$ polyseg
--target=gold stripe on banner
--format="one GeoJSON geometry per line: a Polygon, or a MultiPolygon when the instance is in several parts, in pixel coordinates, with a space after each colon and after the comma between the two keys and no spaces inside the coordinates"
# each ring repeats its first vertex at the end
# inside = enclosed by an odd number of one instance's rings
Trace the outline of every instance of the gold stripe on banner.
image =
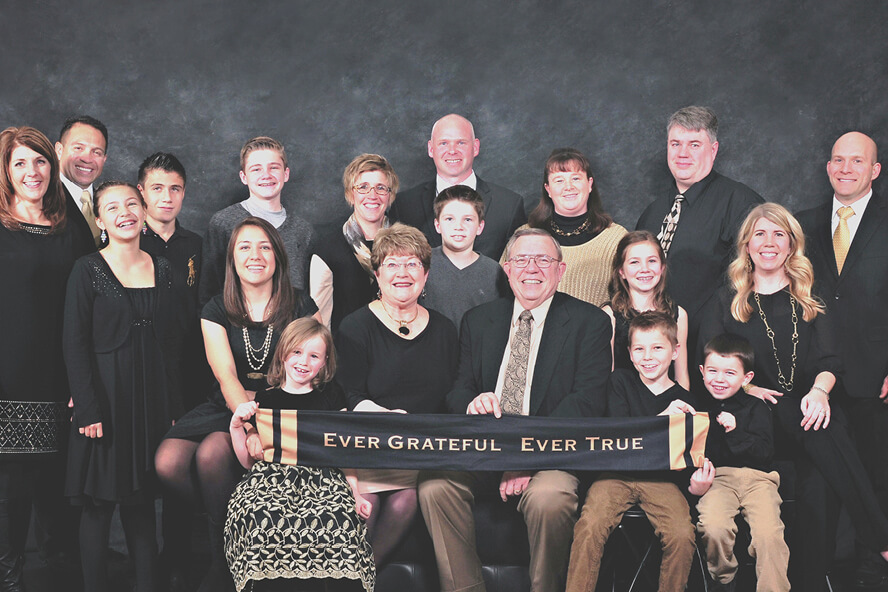
{"type": "Polygon", "coordinates": [[[255,418],[257,430],[260,437],[260,441],[264,444],[263,459],[267,462],[274,462],[274,452],[273,439],[274,441],[273,417],[273,413],[256,413],[255,418]]]}
{"type": "Polygon", "coordinates": [[[702,467],[705,456],[705,450],[710,422],[709,414],[703,413],[698,413],[693,416],[693,441],[690,452],[695,467],[702,467]]]}
{"type": "MultiPolygon", "coordinates": [[[[297,427],[298,417],[296,413],[281,413],[281,438],[287,440],[288,444],[281,452],[280,462],[284,464],[297,465],[298,431],[297,427]]],[[[267,462],[274,462],[275,449],[274,444],[274,412],[261,410],[255,416],[257,428],[263,447],[263,459],[267,462]]]]}
{"type": "Polygon", "coordinates": [[[688,468],[684,458],[685,448],[685,414],[674,414],[668,416],[669,420],[669,448],[670,470],[682,470],[688,468]]]}

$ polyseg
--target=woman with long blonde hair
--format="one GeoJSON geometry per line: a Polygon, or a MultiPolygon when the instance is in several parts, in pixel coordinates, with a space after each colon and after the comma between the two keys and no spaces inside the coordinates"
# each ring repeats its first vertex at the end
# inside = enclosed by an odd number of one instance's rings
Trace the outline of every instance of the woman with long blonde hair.
{"type": "Polygon", "coordinates": [[[805,238],[798,221],[781,205],[767,202],[754,208],[739,228],[735,257],[728,270],[729,285],[722,289],[704,309],[699,338],[701,344],[722,333],[735,333],[749,340],[755,352],[755,377],[747,392],[770,403],[773,410],[776,456],[793,460],[796,468],[796,497],[798,508],[794,541],[790,541],[796,573],[790,574],[795,589],[822,590],[834,551],[837,504],[831,502],[838,496],[848,509],[860,540],[888,560],[888,520],[881,510],[847,430],[844,415],[829,400],[842,366],[835,352],[826,307],[811,293],[814,280],[812,264],[804,254],[805,238]]]}

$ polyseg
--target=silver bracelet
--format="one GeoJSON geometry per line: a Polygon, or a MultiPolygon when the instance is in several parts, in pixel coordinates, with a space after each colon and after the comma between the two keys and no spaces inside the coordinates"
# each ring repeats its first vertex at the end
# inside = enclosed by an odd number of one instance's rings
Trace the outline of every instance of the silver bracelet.
{"type": "Polygon", "coordinates": [[[827,396],[828,400],[830,396],[830,393],[821,387],[815,384],[815,385],[811,386],[812,390],[818,390],[820,391],[827,396]]]}

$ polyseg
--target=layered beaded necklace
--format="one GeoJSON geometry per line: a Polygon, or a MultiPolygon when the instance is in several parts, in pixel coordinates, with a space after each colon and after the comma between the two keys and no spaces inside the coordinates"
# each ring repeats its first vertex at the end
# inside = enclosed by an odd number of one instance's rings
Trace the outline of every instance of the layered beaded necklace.
{"type": "Polygon", "coordinates": [[[246,378],[253,379],[261,379],[265,377],[265,374],[259,371],[263,368],[269,354],[274,329],[273,324],[269,324],[263,343],[257,348],[253,348],[247,327],[243,327],[243,336],[247,358],[248,365],[254,372],[248,373],[246,378]],[[261,358],[257,355],[261,352],[261,358]]]}

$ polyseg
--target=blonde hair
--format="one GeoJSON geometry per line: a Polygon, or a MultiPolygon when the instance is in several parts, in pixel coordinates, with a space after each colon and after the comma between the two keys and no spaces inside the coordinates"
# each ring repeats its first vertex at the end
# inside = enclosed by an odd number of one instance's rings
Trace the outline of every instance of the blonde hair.
{"type": "Polygon", "coordinates": [[[799,223],[785,207],[771,201],[757,206],[749,213],[741,226],[737,237],[735,258],[728,267],[728,277],[735,294],[731,304],[731,315],[739,322],[748,322],[753,311],[749,299],[754,289],[754,265],[747,251],[747,247],[752,237],[755,224],[763,217],[783,229],[788,235],[790,242],[790,252],[784,263],[784,269],[789,281],[789,291],[802,307],[804,320],[809,323],[820,313],[826,312],[823,303],[812,295],[814,276],[812,264],[804,254],[805,240],[803,231],[799,223]]]}
{"type": "Polygon", "coordinates": [[[399,186],[399,179],[392,166],[383,156],[376,154],[365,153],[358,156],[350,162],[344,171],[342,180],[343,182],[345,199],[350,205],[354,205],[353,187],[357,179],[362,173],[378,171],[382,173],[387,177],[388,183],[391,189],[391,195],[390,204],[395,200],[399,186]]]}
{"type": "Polygon", "coordinates": [[[307,341],[316,337],[321,337],[327,347],[325,364],[312,381],[312,386],[316,389],[332,380],[336,370],[336,363],[333,339],[329,330],[315,319],[311,317],[297,319],[288,324],[282,333],[276,348],[274,354],[267,377],[267,381],[270,386],[277,388],[283,387],[286,381],[285,360],[294,350],[307,341]]]}

